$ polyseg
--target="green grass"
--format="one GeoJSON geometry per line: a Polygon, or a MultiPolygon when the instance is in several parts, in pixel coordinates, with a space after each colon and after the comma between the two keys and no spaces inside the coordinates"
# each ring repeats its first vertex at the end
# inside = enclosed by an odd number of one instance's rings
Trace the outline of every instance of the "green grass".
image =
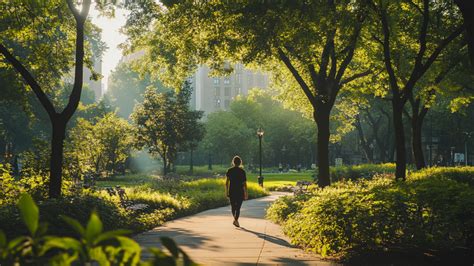
{"type": "MultiPolygon", "coordinates": [[[[132,175],[121,176],[106,180],[102,181],[98,181],[96,185],[99,187],[112,187],[118,185],[124,187],[148,187],[153,186],[154,183],[161,183],[161,179],[157,176],[142,174],[134,174],[132,175]]],[[[264,188],[271,190],[272,188],[290,185],[295,185],[297,181],[313,181],[312,172],[303,172],[299,173],[263,173],[264,179],[264,188]]],[[[259,174],[248,173],[247,179],[249,184],[258,184],[257,178],[259,174]]],[[[160,188],[154,185],[155,189],[160,189],[160,188]]],[[[186,184],[189,182],[185,182],[186,184]]]]}
{"type": "Polygon", "coordinates": [[[116,185],[127,187],[131,187],[146,186],[152,183],[161,181],[159,176],[144,174],[129,174],[129,175],[113,177],[114,178],[110,178],[103,180],[99,180],[96,182],[96,186],[100,188],[107,187],[118,186],[116,185]]]}
{"type": "MultiPolygon", "coordinates": [[[[264,187],[268,189],[289,185],[295,185],[297,181],[311,181],[313,180],[311,172],[301,172],[299,173],[263,173],[264,179],[264,187]]],[[[247,179],[249,183],[253,183],[258,184],[257,178],[259,174],[255,174],[251,173],[253,174],[249,174],[247,179]]]]}
{"type": "MultiPolygon", "coordinates": [[[[193,169],[193,174],[191,175],[198,176],[205,176],[209,177],[217,175],[223,175],[227,172],[228,167],[220,165],[213,165],[211,170],[208,169],[208,165],[202,165],[200,166],[194,166],[193,169]]],[[[189,165],[177,165],[176,168],[176,173],[180,174],[181,175],[189,175],[189,165]]]]}

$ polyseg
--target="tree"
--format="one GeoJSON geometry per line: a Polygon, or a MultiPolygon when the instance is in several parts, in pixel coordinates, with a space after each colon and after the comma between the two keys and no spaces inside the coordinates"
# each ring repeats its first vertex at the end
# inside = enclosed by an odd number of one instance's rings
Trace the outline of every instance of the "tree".
{"type": "Polygon", "coordinates": [[[229,162],[233,156],[238,155],[244,158],[250,158],[252,140],[254,135],[253,130],[249,129],[242,120],[235,116],[233,113],[225,111],[220,111],[209,114],[205,125],[206,133],[203,142],[209,152],[219,158],[228,158],[229,162]]]}
{"type": "MultiPolygon", "coordinates": [[[[227,71],[225,61],[230,60],[240,61],[246,64],[252,63],[273,65],[272,72],[288,72],[300,90],[302,90],[313,108],[312,115],[318,127],[317,143],[319,185],[323,187],[330,184],[328,148],[330,136],[329,116],[339,93],[343,86],[372,72],[361,64],[356,65],[353,61],[366,12],[363,1],[284,1],[270,2],[248,1],[223,1],[199,3],[191,1],[165,1],[166,9],[155,5],[151,10],[160,10],[138,22],[135,15],[126,30],[132,40],[130,49],[145,49],[146,53],[142,62],[143,68],[152,69],[167,82],[186,77],[194,70],[197,64],[206,63],[216,69],[227,71]],[[144,28],[145,22],[154,22],[152,29],[144,28]]],[[[150,12],[150,8],[146,7],[143,14],[150,12]]]]}
{"type": "Polygon", "coordinates": [[[380,53],[376,53],[375,58],[382,58],[391,94],[392,109],[395,134],[396,158],[396,178],[405,180],[406,174],[406,154],[405,137],[403,121],[403,111],[406,103],[414,92],[415,87],[434,63],[446,49],[451,42],[461,35],[465,28],[454,21],[458,15],[450,2],[446,1],[435,1],[424,0],[419,4],[409,1],[382,1],[372,1],[371,5],[374,11],[373,29],[371,31],[371,37],[380,47],[380,53]]]}
{"type": "Polygon", "coordinates": [[[132,135],[133,130],[130,124],[125,120],[119,117],[114,113],[108,113],[103,116],[97,118],[93,123],[83,118],[79,118],[75,127],[71,129],[70,136],[70,144],[67,149],[66,158],[76,171],[73,175],[78,176],[90,171],[99,174],[105,172],[112,175],[124,170],[124,166],[125,160],[129,157],[133,142],[132,135]]]}
{"type": "Polygon", "coordinates": [[[203,138],[205,133],[205,128],[203,123],[199,121],[203,117],[203,112],[199,111],[194,111],[190,112],[186,112],[186,120],[183,125],[184,127],[184,137],[185,141],[184,145],[180,148],[185,151],[188,150],[190,151],[190,168],[189,170],[192,175],[194,163],[193,160],[193,153],[196,149],[203,138]]]}
{"type": "Polygon", "coordinates": [[[412,148],[416,166],[418,170],[426,167],[423,153],[422,140],[422,128],[424,119],[435,102],[437,97],[452,97],[456,98],[466,87],[473,80],[469,76],[466,65],[468,63],[465,59],[467,54],[463,44],[451,45],[451,49],[446,51],[442,62],[435,62],[423,79],[419,81],[412,94],[409,95],[408,101],[410,104],[411,112],[406,111],[405,113],[410,120],[412,131],[412,148]]]}
{"type": "Polygon", "coordinates": [[[198,121],[202,117],[202,112],[189,110],[190,90],[189,84],[186,82],[178,93],[170,92],[158,93],[156,89],[148,88],[145,93],[143,103],[137,104],[131,116],[133,122],[136,126],[136,140],[138,148],[146,147],[150,154],[161,157],[163,161],[163,171],[165,175],[171,170],[171,166],[175,161],[179,145],[184,145],[188,142],[198,140],[198,136],[192,127],[201,127],[198,121]]]}
{"type": "MultiPolygon", "coordinates": [[[[84,50],[84,39],[85,25],[91,2],[91,0],[83,0],[81,11],[77,10],[75,3],[71,0],[67,0],[67,6],[72,14],[75,22],[75,31],[76,35],[75,44],[75,66],[74,85],[67,105],[62,111],[58,112],[40,84],[40,82],[14,54],[4,45],[5,39],[0,44],[0,52],[4,57],[18,72],[33,91],[40,102],[46,111],[50,119],[52,127],[51,152],[49,194],[50,198],[56,198],[61,195],[63,148],[67,123],[74,113],[79,103],[81,95],[83,80],[84,50]]],[[[11,10],[18,11],[15,15],[23,15],[22,20],[26,18],[34,19],[37,14],[30,14],[31,10],[39,10],[47,22],[43,24],[49,29],[55,25],[49,25],[55,19],[53,14],[57,11],[60,15],[57,17],[59,21],[64,17],[66,22],[71,17],[63,11],[65,8],[63,2],[57,3],[56,1],[48,2],[51,6],[47,6],[46,2],[33,2],[21,3],[25,5],[14,6],[2,5],[6,12],[2,12],[2,20],[13,20],[15,19],[7,16],[12,13],[11,10]],[[35,6],[28,6],[30,4],[35,6]]],[[[64,61],[64,57],[56,59],[64,61]]],[[[23,24],[24,28],[28,29],[29,27],[23,24]]],[[[64,26],[61,22],[58,27],[64,26]]]]}

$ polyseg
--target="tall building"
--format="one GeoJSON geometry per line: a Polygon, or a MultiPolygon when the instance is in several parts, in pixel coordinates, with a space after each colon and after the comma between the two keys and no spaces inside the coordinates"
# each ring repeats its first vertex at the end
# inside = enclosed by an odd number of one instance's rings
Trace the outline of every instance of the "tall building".
{"type": "MultiPolygon", "coordinates": [[[[83,69],[84,72],[83,77],[83,84],[88,86],[88,87],[94,91],[95,97],[95,101],[99,101],[102,97],[103,93],[103,90],[102,81],[100,80],[95,81],[90,79],[92,75],[91,71],[89,68],[85,67],[83,69]]],[[[93,59],[93,67],[95,72],[99,74],[102,74],[102,59],[94,56],[93,59]]]]}
{"type": "Polygon", "coordinates": [[[268,88],[269,82],[269,76],[264,72],[247,69],[241,64],[239,63],[234,65],[234,72],[228,76],[218,77],[209,77],[210,68],[206,66],[200,66],[193,77],[190,78],[193,89],[191,105],[194,109],[204,111],[205,115],[220,110],[228,110],[231,102],[237,95],[247,95],[250,89],[255,88],[259,88],[264,89],[268,88]]]}

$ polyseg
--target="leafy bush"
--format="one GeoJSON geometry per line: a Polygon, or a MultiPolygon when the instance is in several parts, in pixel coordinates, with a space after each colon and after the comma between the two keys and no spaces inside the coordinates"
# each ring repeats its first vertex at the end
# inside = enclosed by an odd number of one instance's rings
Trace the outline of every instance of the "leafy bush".
{"type": "Polygon", "coordinates": [[[434,178],[444,178],[468,184],[470,186],[474,186],[474,167],[470,166],[463,167],[437,167],[427,168],[413,173],[409,176],[413,179],[429,177],[434,178]]]}
{"type": "Polygon", "coordinates": [[[29,170],[22,171],[21,177],[15,178],[11,173],[9,165],[4,165],[0,164],[0,206],[8,204],[12,204],[18,200],[20,194],[24,193],[28,193],[34,196],[34,198],[43,198],[47,193],[47,184],[45,175],[39,174],[35,174],[29,170]]]}
{"type": "Polygon", "coordinates": [[[4,233],[0,229],[0,264],[11,265],[17,264],[52,265],[69,265],[73,264],[84,265],[173,265],[179,262],[185,265],[195,265],[185,252],[176,245],[174,241],[169,238],[161,238],[162,243],[169,250],[170,256],[157,248],[153,248],[149,251],[154,255],[151,261],[140,262],[141,249],[138,243],[126,236],[130,232],[125,230],[103,231],[103,225],[97,214],[92,213],[85,228],[79,221],[66,216],[60,217],[75,233],[74,237],[65,236],[61,237],[47,235],[47,224],[39,223],[40,219],[39,210],[29,194],[24,194],[20,199],[18,205],[22,220],[28,230],[27,234],[8,241],[4,233]]]}
{"type": "Polygon", "coordinates": [[[65,151],[65,174],[71,177],[80,178],[87,172],[93,172],[97,174],[112,175],[120,172],[124,172],[125,168],[124,164],[126,159],[130,156],[130,152],[133,144],[132,135],[133,130],[130,124],[124,119],[120,118],[114,113],[108,113],[103,116],[95,119],[94,123],[82,118],[77,118],[77,124],[71,130],[69,135],[70,141],[67,143],[65,151]]]}
{"type": "Polygon", "coordinates": [[[346,165],[334,167],[330,168],[331,179],[333,183],[334,182],[344,180],[355,180],[361,178],[369,179],[376,175],[381,174],[391,174],[395,173],[395,163],[386,163],[384,164],[372,164],[350,165],[346,165]]]}
{"type": "MultiPolygon", "coordinates": [[[[406,182],[397,182],[390,178],[376,178],[369,180],[338,182],[324,189],[315,189],[306,200],[286,198],[279,199],[269,210],[268,217],[282,224],[285,233],[291,238],[293,243],[325,256],[339,255],[344,257],[356,253],[364,253],[394,248],[408,251],[414,248],[446,250],[456,246],[473,248],[474,230],[474,189],[466,184],[447,178],[456,174],[435,177],[429,175],[436,170],[427,171],[410,175],[406,182]]],[[[445,169],[445,173],[451,170],[445,169]]]]}
{"type": "Polygon", "coordinates": [[[301,210],[305,201],[308,200],[309,194],[301,194],[297,196],[284,196],[280,198],[276,201],[268,208],[267,213],[267,218],[275,222],[280,224],[286,221],[289,215],[297,212],[301,210]]]}
{"type": "MultiPolygon", "coordinates": [[[[107,230],[113,230],[127,226],[127,212],[116,203],[106,198],[99,197],[92,194],[82,194],[75,196],[68,196],[58,199],[43,199],[37,203],[42,210],[41,220],[49,224],[50,233],[61,235],[69,235],[72,233],[65,222],[60,217],[63,215],[67,215],[77,220],[81,223],[85,223],[94,209],[104,220],[104,228],[107,230]]],[[[27,228],[21,225],[20,214],[13,203],[0,207],[0,227],[8,236],[13,237],[27,233],[27,228]]]]}

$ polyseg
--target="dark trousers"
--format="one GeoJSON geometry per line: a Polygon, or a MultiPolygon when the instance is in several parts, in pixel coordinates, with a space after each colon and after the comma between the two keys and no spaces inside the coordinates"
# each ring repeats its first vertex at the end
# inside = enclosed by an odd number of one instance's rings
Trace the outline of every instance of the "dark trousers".
{"type": "Polygon", "coordinates": [[[230,197],[231,209],[233,215],[236,221],[239,218],[240,214],[240,210],[243,200],[243,198],[240,198],[230,197]]]}

